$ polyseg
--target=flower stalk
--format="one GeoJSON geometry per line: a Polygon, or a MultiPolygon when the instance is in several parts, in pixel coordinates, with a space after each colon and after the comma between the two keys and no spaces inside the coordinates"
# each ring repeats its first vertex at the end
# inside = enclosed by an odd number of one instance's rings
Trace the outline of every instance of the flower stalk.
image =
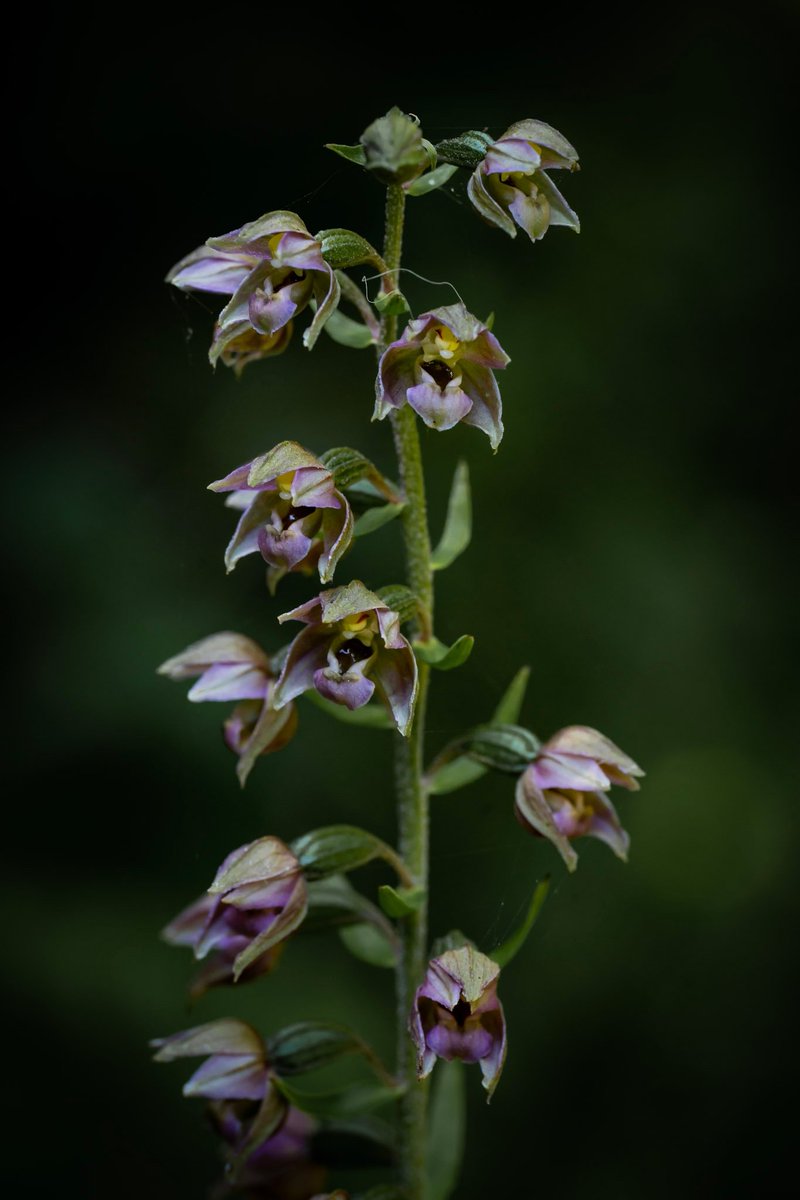
{"type": "MultiPolygon", "coordinates": [[[[427,1082],[417,1080],[416,1050],[408,1035],[408,1015],[413,1003],[416,988],[424,975],[427,958],[429,827],[428,794],[423,780],[425,723],[430,667],[420,662],[418,692],[414,722],[407,738],[396,737],[395,778],[400,854],[424,895],[423,902],[401,923],[401,951],[397,972],[397,1000],[398,1078],[407,1086],[400,1101],[399,1155],[401,1180],[409,1200],[420,1200],[424,1190],[427,1082]]],[[[392,412],[391,417],[399,477],[406,501],[402,516],[408,584],[420,602],[421,615],[417,632],[423,641],[431,636],[434,593],[424,474],[416,414],[407,406],[392,412]]],[[[399,184],[387,187],[384,257],[391,274],[388,279],[395,288],[401,259],[406,195],[399,184]]],[[[397,337],[397,316],[386,314],[383,319],[382,350],[397,337]]]]}

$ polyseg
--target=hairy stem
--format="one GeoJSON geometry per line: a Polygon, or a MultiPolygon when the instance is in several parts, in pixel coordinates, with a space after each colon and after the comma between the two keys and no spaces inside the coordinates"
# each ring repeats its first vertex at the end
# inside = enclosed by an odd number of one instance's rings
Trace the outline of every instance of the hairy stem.
{"type": "MultiPolygon", "coordinates": [[[[416,1053],[408,1031],[408,1019],[417,986],[422,982],[427,963],[427,926],[428,908],[427,895],[419,909],[401,921],[401,952],[397,975],[398,1076],[407,1087],[400,1104],[399,1157],[402,1183],[408,1200],[422,1200],[425,1188],[426,1115],[427,1087],[416,1080],[416,1053]]],[[[400,480],[407,501],[402,516],[409,586],[422,603],[417,632],[424,637],[430,636],[433,608],[433,577],[422,461],[416,414],[407,405],[391,413],[400,480]]],[[[428,889],[428,797],[423,781],[424,736],[429,667],[420,663],[418,696],[414,724],[407,738],[396,737],[396,785],[400,852],[417,885],[428,889]]],[[[401,258],[405,197],[401,186],[389,186],[387,193],[384,257],[395,287],[401,258]]],[[[397,316],[384,317],[382,342],[384,347],[397,335],[397,316]]]]}

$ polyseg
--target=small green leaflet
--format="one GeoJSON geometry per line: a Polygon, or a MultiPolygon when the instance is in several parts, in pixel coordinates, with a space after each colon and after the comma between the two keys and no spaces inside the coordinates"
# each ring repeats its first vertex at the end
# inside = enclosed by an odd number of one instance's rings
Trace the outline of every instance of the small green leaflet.
{"type": "Polygon", "coordinates": [[[472,531],[472,506],[468,464],[462,460],[457,466],[454,475],[449,498],[447,515],[442,536],[432,555],[431,563],[433,570],[441,570],[451,565],[464,551],[470,543],[472,531]]]}

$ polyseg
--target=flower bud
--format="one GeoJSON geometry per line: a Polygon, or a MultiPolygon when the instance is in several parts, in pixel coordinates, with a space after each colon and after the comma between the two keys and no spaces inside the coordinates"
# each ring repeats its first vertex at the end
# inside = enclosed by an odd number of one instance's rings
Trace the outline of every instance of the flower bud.
{"type": "Polygon", "coordinates": [[[419,125],[395,106],[383,117],[377,119],[361,135],[360,142],[364,149],[364,165],[381,182],[387,185],[410,183],[432,164],[430,152],[424,142],[419,125]]]}

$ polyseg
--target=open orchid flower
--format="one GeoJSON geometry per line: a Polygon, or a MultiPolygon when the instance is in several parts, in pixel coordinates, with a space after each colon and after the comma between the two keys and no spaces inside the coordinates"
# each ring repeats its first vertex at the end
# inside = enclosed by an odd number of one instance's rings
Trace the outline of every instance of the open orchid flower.
{"type": "Polygon", "coordinates": [[[409,1024],[411,1036],[417,1050],[418,1079],[423,1079],[429,1075],[437,1058],[480,1064],[484,1086],[490,1100],[499,1079],[506,1055],[506,1031],[503,1009],[496,993],[500,967],[469,944],[459,949],[448,951],[430,961],[424,982],[417,990],[409,1024]]]}
{"type": "Polygon", "coordinates": [[[213,364],[220,358],[240,370],[249,361],[282,351],[288,342],[290,322],[314,300],[317,310],[303,338],[305,346],[312,348],[324,324],[339,304],[340,288],[333,270],[323,257],[321,246],[296,214],[286,211],[273,211],[223,236],[213,237],[174,266],[166,280],[182,290],[216,293],[232,297],[220,313],[209,356],[213,364]],[[252,334],[272,340],[254,343],[252,334]]]}
{"type": "Polygon", "coordinates": [[[629,839],[606,792],[615,784],[634,791],[639,789],[638,778],[645,774],[639,766],[612,742],[597,731],[587,726],[572,726],[561,730],[542,744],[536,756],[519,778],[516,791],[515,812],[521,824],[531,832],[553,842],[570,870],[575,870],[577,856],[569,841],[575,837],[590,836],[603,840],[623,861],[627,858],[629,839]]]}
{"type": "Polygon", "coordinates": [[[399,731],[407,736],[412,722],[417,689],[417,668],[414,654],[407,640],[400,632],[400,617],[359,581],[354,581],[346,586],[323,592],[316,598],[279,617],[279,621],[300,620],[307,626],[292,642],[272,700],[279,709],[313,687],[325,698],[353,710],[367,705],[376,690],[387,703],[399,731]]]}
{"type": "Polygon", "coordinates": [[[493,372],[506,366],[510,359],[486,325],[471,314],[460,303],[432,310],[409,322],[400,338],[389,346],[381,357],[376,385],[376,401],[373,419],[381,419],[407,402],[429,427],[439,430],[449,430],[460,421],[478,428],[487,434],[493,449],[497,449],[503,434],[501,398],[493,372]]]}
{"type": "Polygon", "coordinates": [[[174,680],[198,679],[187,695],[190,701],[237,701],[236,707],[223,726],[225,743],[238,755],[237,774],[243,787],[258,757],[281,749],[296,733],[297,719],[295,708],[283,706],[279,712],[274,706],[275,675],[270,658],[255,642],[241,634],[226,631],[198,641],[160,666],[157,672],[174,680]]]}
{"type": "MultiPolygon", "coordinates": [[[[318,1121],[291,1105],[283,1122],[277,1130],[238,1165],[234,1180],[228,1177],[212,1195],[212,1200],[226,1200],[234,1196],[255,1200],[301,1200],[316,1194],[325,1183],[327,1172],[325,1167],[313,1159],[312,1139],[318,1128],[318,1121]]],[[[210,1104],[211,1123],[218,1135],[234,1154],[247,1141],[252,1105],[223,1102],[210,1104]]]]}
{"type": "Polygon", "coordinates": [[[230,572],[241,558],[258,551],[269,565],[268,584],[272,593],[281,578],[288,572],[310,573],[317,569],[322,583],[330,582],[340,559],[351,543],[354,523],[351,508],[344,494],[335,487],[332,474],[308,451],[295,442],[283,441],[271,450],[209,485],[210,490],[228,494],[228,505],[243,511],[225,554],[226,567],[230,572]]]}
{"type": "Polygon", "coordinates": [[[537,120],[523,120],[514,124],[489,148],[483,161],[475,168],[468,185],[469,198],[481,217],[514,238],[519,227],[534,241],[541,239],[551,225],[564,225],[579,233],[579,219],[546,173],[550,169],[578,170],[578,155],[568,141],[551,126],[537,120]]]}
{"type": "Polygon", "coordinates": [[[285,940],[303,921],[307,908],[307,889],[301,866],[294,854],[276,837],[263,837],[234,851],[224,860],[208,892],[183,911],[164,929],[162,936],[169,944],[191,946],[197,959],[209,958],[191,987],[192,998],[197,998],[210,987],[253,979],[270,971],[276,963],[285,940]]]}

